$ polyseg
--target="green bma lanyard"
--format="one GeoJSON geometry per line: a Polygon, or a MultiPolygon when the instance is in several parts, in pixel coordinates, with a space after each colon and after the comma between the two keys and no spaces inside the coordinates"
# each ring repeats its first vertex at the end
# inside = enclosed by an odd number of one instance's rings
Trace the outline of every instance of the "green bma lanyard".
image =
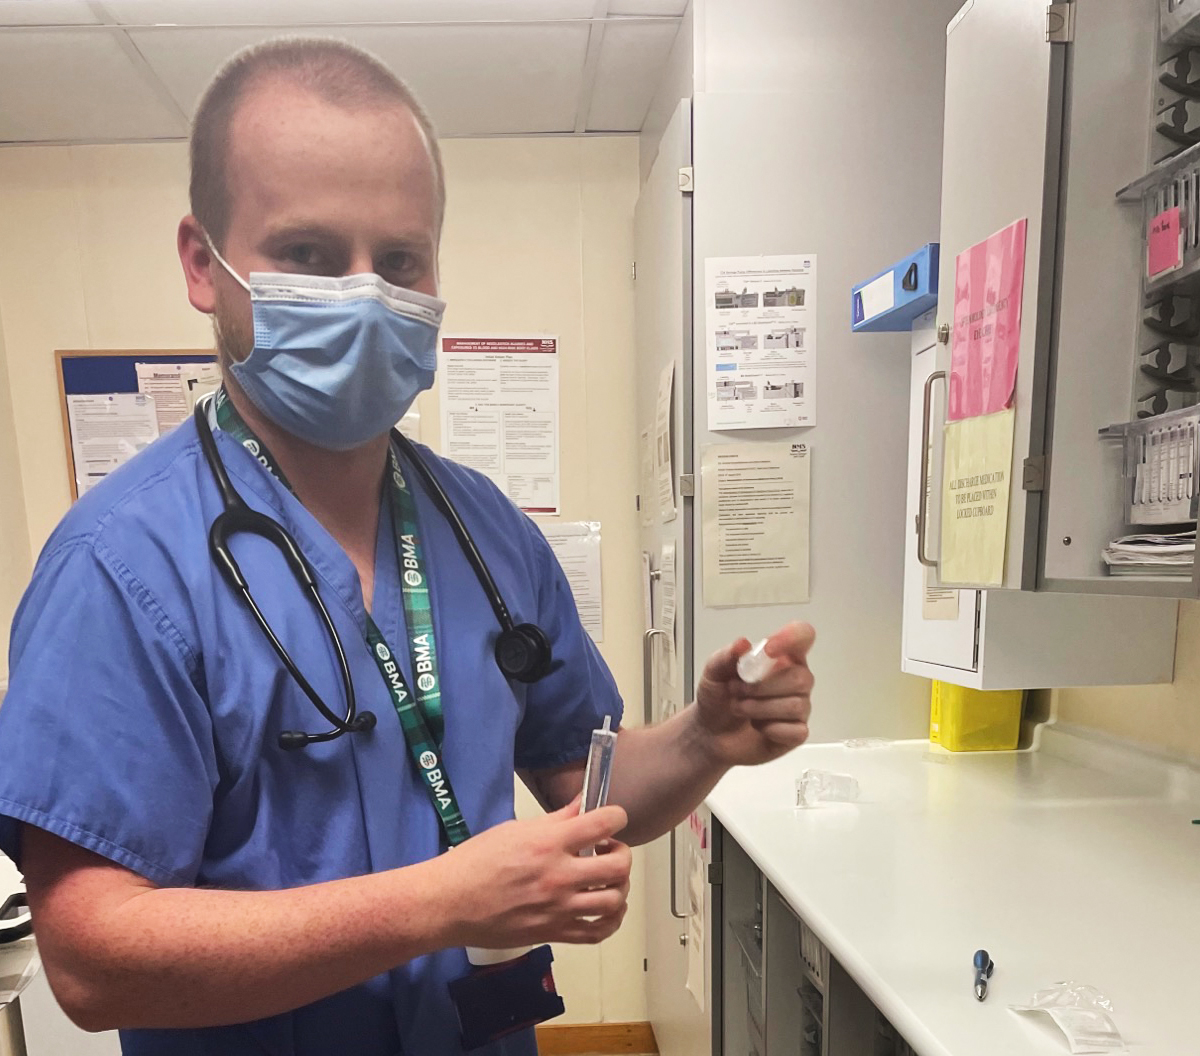
{"type": "MultiPolygon", "coordinates": [[[[392,649],[369,613],[366,617],[366,642],[390,695],[402,727],[410,755],[425,786],[449,845],[454,847],[471,836],[441,759],[444,725],[431,598],[415,502],[394,448],[389,447],[389,496],[392,514],[395,551],[400,575],[416,694],[411,690],[392,649]]],[[[263,443],[253,434],[221,387],[214,400],[217,426],[239,442],[289,491],[294,490],[263,443]]]]}

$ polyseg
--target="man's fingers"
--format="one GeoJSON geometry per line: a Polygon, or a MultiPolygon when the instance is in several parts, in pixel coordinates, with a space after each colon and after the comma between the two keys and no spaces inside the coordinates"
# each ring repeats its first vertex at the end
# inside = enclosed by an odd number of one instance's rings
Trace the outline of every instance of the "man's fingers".
{"type": "Polygon", "coordinates": [[[781,747],[792,749],[805,743],[809,735],[809,729],[806,722],[793,722],[770,721],[761,723],[755,722],[754,726],[765,739],[781,747]]]}
{"type": "Polygon", "coordinates": [[[628,818],[624,809],[615,805],[608,805],[580,815],[566,821],[565,848],[573,854],[609,839],[628,826],[628,818]]]}
{"type": "Polygon", "coordinates": [[[811,712],[811,700],[806,696],[796,696],[765,699],[742,699],[734,701],[733,709],[736,714],[756,724],[771,722],[807,722],[811,712]]]}
{"type": "Polygon", "coordinates": [[[803,696],[811,693],[814,682],[813,674],[805,664],[793,664],[782,668],[769,675],[761,682],[749,684],[738,682],[730,687],[735,696],[746,698],[768,698],[784,696],[803,696]]]}
{"type": "Polygon", "coordinates": [[[703,671],[702,678],[713,682],[720,683],[726,682],[736,677],[737,671],[737,663],[741,656],[750,651],[752,645],[747,639],[741,638],[730,645],[714,653],[709,659],[703,671]]]}
{"type": "Polygon", "coordinates": [[[767,655],[776,659],[785,658],[796,664],[803,664],[815,641],[815,630],[809,623],[794,621],[786,625],[768,638],[765,650],[767,655]]]}
{"type": "Polygon", "coordinates": [[[600,918],[612,916],[619,913],[627,901],[628,891],[624,888],[613,887],[604,889],[581,892],[572,897],[566,908],[573,917],[600,918]]]}
{"type": "Polygon", "coordinates": [[[565,820],[572,818],[578,815],[582,798],[582,793],[575,796],[571,802],[547,815],[550,818],[565,820]]]}
{"type": "Polygon", "coordinates": [[[571,875],[575,887],[581,890],[600,888],[621,887],[628,884],[632,861],[632,853],[626,845],[617,843],[606,854],[579,858],[571,875]]]}
{"type": "Polygon", "coordinates": [[[580,918],[569,923],[562,928],[558,941],[576,944],[594,944],[608,938],[618,930],[625,917],[628,908],[627,904],[623,904],[617,913],[593,919],[580,918]]]}

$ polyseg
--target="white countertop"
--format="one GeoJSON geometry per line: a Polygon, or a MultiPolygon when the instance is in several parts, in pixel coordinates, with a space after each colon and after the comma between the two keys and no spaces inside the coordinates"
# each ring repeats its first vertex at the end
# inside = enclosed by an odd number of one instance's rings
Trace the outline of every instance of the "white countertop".
{"type": "Polygon", "coordinates": [[[1066,1039],[1043,1016],[1017,1016],[1007,1007],[1062,979],[1095,985],[1112,999],[1118,1028],[1135,1056],[1183,1056],[1200,1053],[1200,1006],[1196,983],[1200,959],[1200,824],[1200,773],[1083,736],[1049,728],[1034,753],[952,754],[922,742],[897,742],[882,748],[809,745],[770,765],[731,771],[708,798],[713,813],[920,1056],[1007,1056],[1067,1053],[1066,1039]],[[854,774],[862,786],[860,802],[794,810],[794,779],[807,767],[854,774]],[[972,955],[986,947],[997,965],[986,1002],[973,998],[972,955]]]}

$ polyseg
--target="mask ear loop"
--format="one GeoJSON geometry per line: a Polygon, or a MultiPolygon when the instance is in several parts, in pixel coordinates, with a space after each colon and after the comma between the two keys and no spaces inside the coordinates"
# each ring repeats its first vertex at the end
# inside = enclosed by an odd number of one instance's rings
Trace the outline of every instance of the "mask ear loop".
{"type": "Polygon", "coordinates": [[[251,287],[228,263],[216,248],[207,232],[201,228],[205,243],[211,254],[227,273],[232,278],[248,292],[246,293],[252,293],[251,287]]]}

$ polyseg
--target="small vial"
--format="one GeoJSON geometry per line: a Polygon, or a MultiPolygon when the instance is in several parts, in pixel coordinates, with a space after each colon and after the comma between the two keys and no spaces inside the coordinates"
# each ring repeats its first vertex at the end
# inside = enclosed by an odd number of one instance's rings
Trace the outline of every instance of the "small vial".
{"type": "Polygon", "coordinates": [[[774,659],[765,653],[766,639],[764,638],[755,644],[750,651],[739,658],[737,665],[737,673],[743,682],[750,683],[756,683],[762,680],[771,670],[775,663],[774,659]]]}
{"type": "Polygon", "coordinates": [[[811,807],[820,802],[854,802],[858,800],[860,791],[857,779],[850,775],[812,769],[807,769],[796,781],[796,807],[811,807]]]}

